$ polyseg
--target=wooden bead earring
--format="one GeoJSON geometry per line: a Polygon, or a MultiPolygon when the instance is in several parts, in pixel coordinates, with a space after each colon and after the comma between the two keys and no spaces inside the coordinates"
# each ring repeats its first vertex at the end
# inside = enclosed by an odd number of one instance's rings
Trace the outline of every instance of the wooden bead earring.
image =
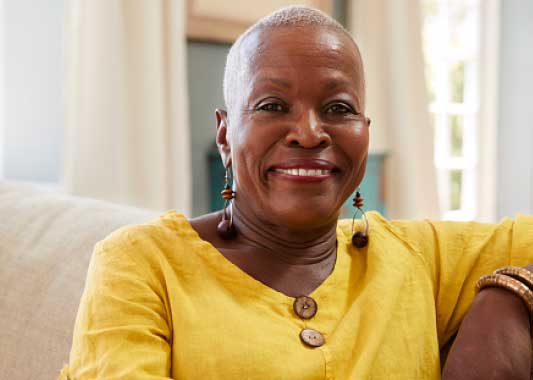
{"type": "Polygon", "coordinates": [[[232,211],[230,207],[235,194],[230,185],[230,167],[228,166],[225,173],[225,184],[224,188],[221,192],[221,195],[224,200],[224,205],[223,209],[222,218],[217,227],[217,231],[220,237],[225,240],[230,240],[236,237],[237,232],[233,224],[233,215],[232,211]]]}
{"type": "Polygon", "coordinates": [[[365,213],[363,209],[364,203],[364,199],[360,193],[359,187],[353,200],[353,205],[356,209],[352,221],[352,245],[358,248],[363,248],[367,246],[369,238],[368,231],[369,233],[369,223],[365,213]],[[360,231],[354,232],[355,218],[360,212],[365,224],[365,231],[360,231]]]}

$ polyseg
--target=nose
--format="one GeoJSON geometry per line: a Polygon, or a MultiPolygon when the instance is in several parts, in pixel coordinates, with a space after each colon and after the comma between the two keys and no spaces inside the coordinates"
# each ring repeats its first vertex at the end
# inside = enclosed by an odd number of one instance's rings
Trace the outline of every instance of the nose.
{"type": "Polygon", "coordinates": [[[286,145],[293,147],[298,147],[310,149],[318,147],[326,147],[331,145],[331,137],[322,127],[319,119],[314,110],[309,110],[309,113],[303,115],[299,120],[295,122],[285,139],[286,145]]]}

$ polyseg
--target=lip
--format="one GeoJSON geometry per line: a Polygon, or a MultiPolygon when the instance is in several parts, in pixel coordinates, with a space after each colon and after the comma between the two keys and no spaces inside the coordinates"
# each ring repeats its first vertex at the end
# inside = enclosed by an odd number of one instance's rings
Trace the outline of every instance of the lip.
{"type": "Polygon", "coordinates": [[[298,182],[311,183],[324,181],[333,177],[339,170],[334,164],[328,161],[320,159],[290,159],[271,166],[268,170],[267,175],[282,179],[298,182]],[[297,169],[295,168],[310,170],[316,169],[329,171],[329,174],[308,176],[294,175],[276,171],[276,169],[297,169]]]}
{"type": "Polygon", "coordinates": [[[292,169],[296,168],[311,169],[317,169],[334,171],[338,171],[338,168],[332,163],[326,160],[318,159],[290,159],[278,164],[273,165],[269,168],[269,172],[275,169],[292,169]]]}

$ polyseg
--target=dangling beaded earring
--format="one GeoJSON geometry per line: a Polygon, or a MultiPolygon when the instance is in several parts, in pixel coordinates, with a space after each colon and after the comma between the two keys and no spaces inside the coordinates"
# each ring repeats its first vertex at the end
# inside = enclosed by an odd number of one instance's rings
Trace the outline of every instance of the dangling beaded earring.
{"type": "Polygon", "coordinates": [[[364,205],[364,199],[360,193],[359,187],[353,200],[353,205],[356,209],[352,221],[352,245],[358,248],[363,248],[367,246],[369,238],[368,234],[369,230],[369,223],[365,213],[362,208],[364,205]],[[360,212],[365,224],[365,231],[360,231],[354,232],[354,228],[355,218],[360,212]]]}
{"type": "Polygon", "coordinates": [[[225,240],[229,240],[235,238],[237,232],[233,224],[233,214],[231,210],[227,210],[230,203],[235,196],[235,193],[232,189],[230,185],[230,170],[228,165],[225,174],[225,185],[221,195],[224,200],[224,206],[223,210],[222,219],[219,223],[217,227],[217,231],[220,237],[225,240]],[[229,213],[229,219],[228,216],[228,211],[229,213]]]}

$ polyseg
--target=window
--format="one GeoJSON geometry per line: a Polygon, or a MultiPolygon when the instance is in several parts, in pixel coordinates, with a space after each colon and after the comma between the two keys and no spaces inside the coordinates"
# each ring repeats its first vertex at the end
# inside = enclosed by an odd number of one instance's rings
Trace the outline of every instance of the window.
{"type": "Polygon", "coordinates": [[[454,220],[464,220],[475,219],[478,213],[479,138],[480,80],[480,0],[423,0],[424,24],[424,49],[430,98],[430,111],[434,121],[435,151],[434,161],[437,169],[439,196],[443,219],[454,220]]]}

